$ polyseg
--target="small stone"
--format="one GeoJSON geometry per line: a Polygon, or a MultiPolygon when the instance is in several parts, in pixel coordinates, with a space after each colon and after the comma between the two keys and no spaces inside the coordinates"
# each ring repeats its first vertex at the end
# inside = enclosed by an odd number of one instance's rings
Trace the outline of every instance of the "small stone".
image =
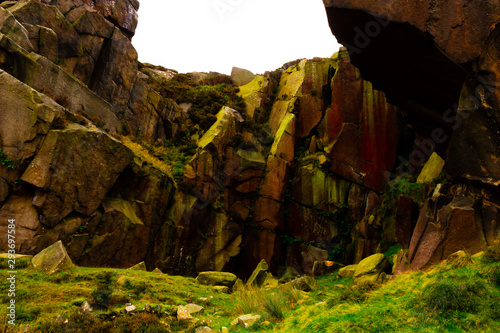
{"type": "Polygon", "coordinates": [[[89,302],[87,301],[85,301],[82,306],[83,311],[92,312],[93,310],[89,302]]]}
{"type": "Polygon", "coordinates": [[[193,319],[193,317],[185,306],[178,306],[177,311],[177,318],[179,321],[184,320],[189,320],[193,319]]]}
{"type": "Polygon", "coordinates": [[[62,323],[63,322],[63,318],[59,315],[58,314],[55,320],[56,323],[62,323]]]}
{"type": "Polygon", "coordinates": [[[217,292],[219,293],[230,294],[231,292],[230,288],[226,286],[214,286],[213,289],[217,292]]]}
{"type": "Polygon", "coordinates": [[[159,268],[155,268],[152,272],[152,274],[155,274],[162,275],[163,273],[159,268]]]}
{"type": "Polygon", "coordinates": [[[229,329],[226,327],[222,327],[221,329],[221,333],[229,333],[229,329]]]}
{"type": "Polygon", "coordinates": [[[210,327],[206,326],[200,326],[202,327],[197,327],[195,331],[197,333],[212,333],[212,329],[210,327]]]}
{"type": "Polygon", "coordinates": [[[248,327],[252,326],[256,322],[261,319],[261,315],[248,314],[238,317],[238,323],[239,325],[244,327],[248,327]]]}
{"type": "Polygon", "coordinates": [[[130,270],[134,270],[147,271],[146,267],[145,262],[141,262],[127,269],[130,270]]]}
{"type": "Polygon", "coordinates": [[[137,310],[136,306],[132,305],[128,306],[124,309],[128,312],[126,313],[129,313],[137,310]]]}
{"type": "Polygon", "coordinates": [[[185,306],[189,313],[192,314],[198,313],[204,310],[204,307],[191,303],[192,304],[188,304],[185,306]]]}
{"type": "Polygon", "coordinates": [[[145,307],[145,311],[149,313],[151,313],[152,309],[150,305],[148,304],[146,304],[145,307]]]}
{"type": "MultiPolygon", "coordinates": [[[[21,333],[25,333],[29,332],[30,328],[30,325],[26,325],[22,327],[19,332],[21,333]]],[[[65,323],[67,322],[66,320],[65,323]]]]}

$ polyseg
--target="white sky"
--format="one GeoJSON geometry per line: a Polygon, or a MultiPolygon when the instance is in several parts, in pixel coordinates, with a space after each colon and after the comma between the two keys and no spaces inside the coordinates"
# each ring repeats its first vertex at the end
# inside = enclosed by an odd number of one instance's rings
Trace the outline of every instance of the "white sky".
{"type": "Polygon", "coordinates": [[[177,70],[182,73],[197,71],[204,72],[213,71],[230,74],[232,66],[244,68],[256,73],[261,73],[281,67],[284,63],[300,58],[329,57],[337,51],[339,47],[329,28],[322,0],[140,0],[139,23],[133,43],[139,54],[139,60],[177,70]]]}

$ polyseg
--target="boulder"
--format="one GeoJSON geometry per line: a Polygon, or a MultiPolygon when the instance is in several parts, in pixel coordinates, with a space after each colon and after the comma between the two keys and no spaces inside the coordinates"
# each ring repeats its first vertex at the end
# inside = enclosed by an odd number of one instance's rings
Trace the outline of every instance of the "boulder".
{"type": "Polygon", "coordinates": [[[379,253],[370,256],[364,259],[358,263],[355,271],[353,276],[356,283],[365,282],[369,281],[374,283],[378,281],[380,275],[388,269],[390,265],[386,257],[383,254],[379,253]]]}
{"type": "Polygon", "coordinates": [[[237,318],[237,324],[246,328],[250,327],[256,323],[257,321],[261,319],[261,316],[259,315],[251,314],[247,314],[237,318]]]}
{"type": "Polygon", "coordinates": [[[231,73],[231,78],[236,86],[243,86],[251,82],[255,77],[255,76],[252,72],[245,69],[240,68],[236,67],[233,67],[231,73]]]}
{"type": "Polygon", "coordinates": [[[33,257],[32,262],[34,268],[41,270],[46,273],[50,274],[63,271],[68,271],[74,267],[73,263],[69,257],[64,246],[60,240],[49,247],[45,249],[33,257]]]}
{"type": "Polygon", "coordinates": [[[268,269],[268,265],[264,259],[257,265],[257,266],[248,280],[247,279],[246,285],[249,286],[254,286],[261,287],[265,284],[268,277],[271,274],[268,269]]]}
{"type": "Polygon", "coordinates": [[[145,262],[141,262],[127,269],[129,270],[146,271],[147,271],[147,270],[145,262]]]}
{"type": "Polygon", "coordinates": [[[339,270],[339,276],[342,277],[349,277],[353,276],[357,269],[357,265],[356,264],[354,265],[349,265],[339,270]]]}
{"type": "Polygon", "coordinates": [[[299,278],[298,278],[291,281],[282,285],[281,288],[292,288],[306,292],[309,292],[314,290],[317,289],[317,283],[314,277],[310,276],[304,276],[299,278]]]}
{"type": "Polygon", "coordinates": [[[226,286],[230,288],[233,286],[237,279],[237,276],[231,273],[225,272],[201,272],[196,279],[200,284],[218,286],[226,286]]]}
{"type": "Polygon", "coordinates": [[[179,306],[178,305],[176,314],[178,322],[179,321],[186,320],[190,320],[194,318],[185,306],[179,306]]]}
{"type": "Polygon", "coordinates": [[[185,307],[190,314],[195,314],[200,312],[204,310],[204,307],[191,303],[189,305],[188,303],[185,307]]]}
{"type": "Polygon", "coordinates": [[[105,133],[95,129],[89,129],[76,124],[65,130],[54,130],[49,132],[40,150],[21,179],[26,182],[40,189],[44,192],[35,204],[39,208],[43,223],[48,226],[53,227],[61,220],[73,211],[89,216],[97,209],[121,173],[130,162],[132,158],[132,152],[118,141],[105,133]]]}

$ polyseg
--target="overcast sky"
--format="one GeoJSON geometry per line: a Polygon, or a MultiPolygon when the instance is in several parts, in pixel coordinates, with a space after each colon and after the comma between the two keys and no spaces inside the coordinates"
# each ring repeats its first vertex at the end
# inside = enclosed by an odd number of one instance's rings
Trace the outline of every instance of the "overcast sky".
{"type": "Polygon", "coordinates": [[[212,71],[229,74],[233,66],[245,68],[255,73],[263,73],[267,70],[273,70],[290,61],[301,58],[329,57],[338,50],[339,46],[329,29],[322,0],[140,0],[139,23],[133,43],[139,54],[139,60],[184,72],[201,71],[205,72],[212,71]]]}

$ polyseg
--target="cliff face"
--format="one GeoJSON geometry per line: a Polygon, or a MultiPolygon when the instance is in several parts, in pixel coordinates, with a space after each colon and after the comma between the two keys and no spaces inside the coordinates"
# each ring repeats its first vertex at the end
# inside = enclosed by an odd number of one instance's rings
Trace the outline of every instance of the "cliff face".
{"type": "MultiPolygon", "coordinates": [[[[131,41],[137,21],[137,1],[1,1],[0,6],[0,233],[6,232],[8,219],[17,220],[17,251],[33,254],[62,239],[74,263],[89,266],[128,267],[144,260],[150,270],[157,267],[168,273],[187,274],[207,270],[231,270],[245,277],[264,258],[275,272],[285,265],[301,273],[310,273],[314,261],[330,259],[347,263],[356,262],[373,253],[385,251],[400,242],[414,268],[421,268],[458,249],[480,250],[497,238],[500,200],[496,197],[495,159],[485,158],[495,154],[488,136],[475,136],[483,121],[492,129],[496,94],[484,95],[484,117],[458,129],[443,127],[436,146],[451,172],[480,183],[451,180],[439,185],[440,157],[431,158],[419,179],[424,185],[392,176],[406,170],[409,176],[416,176],[432,152],[427,143],[442,122],[436,122],[441,107],[459,99],[461,86],[474,88],[472,57],[494,73],[495,49],[492,37],[481,49],[488,57],[457,52],[456,59],[466,59],[464,64],[447,55],[413,24],[396,21],[392,34],[410,33],[424,49],[404,51],[413,58],[378,62],[379,45],[366,56],[342,50],[330,59],[299,60],[260,76],[244,75],[246,84],[237,88],[227,76],[214,73],[181,74],[164,68],[139,63],[131,41]],[[487,141],[482,149],[466,149],[472,156],[462,157],[452,149],[477,142],[472,139],[487,141]],[[418,165],[404,165],[415,145],[425,153],[418,165]],[[467,240],[460,232],[469,229],[467,240]],[[401,75],[411,72],[410,80],[401,75]],[[453,139],[440,141],[444,135],[453,139]],[[403,120],[410,122],[416,133],[403,120]]],[[[326,8],[332,20],[332,29],[341,39],[349,35],[348,25],[371,16],[362,10],[336,6],[326,8]]],[[[386,38],[381,40],[383,52],[394,49],[386,38]]],[[[0,239],[0,249],[7,249],[6,239],[0,239]]],[[[467,88],[463,88],[462,99],[466,103],[467,88]]],[[[432,31],[442,31],[437,24],[432,31]]]]}
{"type": "Polygon", "coordinates": [[[412,267],[419,268],[446,256],[461,246],[473,252],[483,247],[485,243],[491,244],[498,235],[498,189],[500,174],[498,159],[500,155],[500,136],[498,98],[498,21],[499,1],[421,1],[417,2],[393,1],[389,4],[384,1],[333,0],[324,2],[332,31],[341,43],[347,46],[353,62],[367,79],[387,94],[389,101],[402,109],[406,119],[426,144],[416,145],[410,157],[409,170],[414,169],[421,165],[419,155],[428,157],[435,148],[446,160],[446,169],[453,177],[452,186],[430,197],[420,211],[420,216],[412,238],[408,256],[412,267]]]}

